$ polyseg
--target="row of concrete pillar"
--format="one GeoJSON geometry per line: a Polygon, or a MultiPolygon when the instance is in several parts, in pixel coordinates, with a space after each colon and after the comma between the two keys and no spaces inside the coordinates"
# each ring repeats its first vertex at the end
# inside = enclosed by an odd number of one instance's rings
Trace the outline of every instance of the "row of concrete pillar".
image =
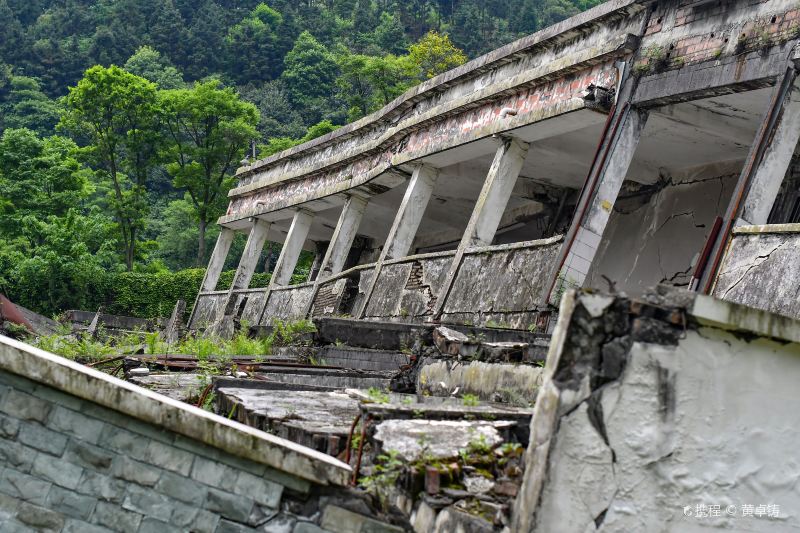
{"type": "MultiPolygon", "coordinates": [[[[541,303],[554,303],[563,286],[582,286],[593,262],[648,118],[648,112],[621,101],[615,109],[579,201],[576,213],[541,303]]],[[[716,250],[722,249],[732,226],[744,224],[765,224],[800,137],[800,81],[793,65],[776,86],[775,93],[741,175],[736,193],[725,217],[730,223],[716,243],[716,250]]],[[[512,137],[499,137],[499,146],[438,298],[434,318],[439,318],[465,253],[470,247],[491,245],[528,151],[528,144],[512,137]]],[[[415,168],[378,260],[361,307],[354,315],[360,318],[364,316],[384,262],[408,256],[434,188],[439,170],[425,164],[418,164],[415,168]]],[[[306,310],[308,315],[321,282],[341,272],[367,206],[367,200],[351,195],[344,205],[329,246],[320,265],[312,296],[306,310]]],[[[247,242],[230,288],[226,304],[220,307],[218,321],[233,314],[237,291],[248,288],[270,229],[270,222],[255,218],[252,223],[247,242]]],[[[313,213],[300,209],[295,214],[265,295],[264,306],[273,288],[288,285],[313,221],[313,213]]],[[[201,292],[209,292],[215,289],[234,236],[234,230],[222,228],[203,281],[201,292]]]]}

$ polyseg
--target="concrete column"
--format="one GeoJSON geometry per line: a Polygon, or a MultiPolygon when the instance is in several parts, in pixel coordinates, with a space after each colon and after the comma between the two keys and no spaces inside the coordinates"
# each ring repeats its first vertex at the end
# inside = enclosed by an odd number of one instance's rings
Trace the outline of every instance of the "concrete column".
{"type": "Polygon", "coordinates": [[[229,228],[223,227],[220,232],[206,270],[201,287],[200,292],[207,292],[214,291],[217,285],[235,235],[235,231],[229,228]]]}
{"type": "Polygon", "coordinates": [[[319,272],[315,279],[315,283],[310,300],[305,308],[304,316],[308,316],[311,312],[321,282],[327,278],[342,272],[344,266],[362,220],[368,201],[361,198],[350,196],[345,203],[325,254],[320,264],[319,272]]]}
{"type": "Polygon", "coordinates": [[[435,168],[425,165],[418,165],[414,171],[386,241],[381,259],[388,260],[404,257],[408,255],[432,193],[439,171],[435,168]]]}
{"type": "Polygon", "coordinates": [[[263,306],[258,319],[258,324],[263,324],[265,319],[264,315],[273,287],[288,286],[297,263],[304,244],[307,238],[313,219],[313,213],[303,210],[298,210],[294,216],[274,269],[264,296],[263,306]]]}
{"type": "Polygon", "coordinates": [[[316,279],[321,279],[341,272],[344,266],[360,225],[362,218],[367,206],[367,200],[350,196],[347,200],[340,215],[338,222],[321,265],[320,272],[316,279]]]}
{"type": "Polygon", "coordinates": [[[770,140],[756,164],[740,216],[734,225],[761,225],[766,224],[800,138],[800,79],[793,68],[789,75],[793,78],[786,93],[778,103],[779,107],[773,110],[775,120],[770,140]]]}
{"type": "Polygon", "coordinates": [[[247,241],[230,289],[232,291],[248,288],[267,238],[271,223],[261,219],[255,219],[253,225],[250,230],[247,241]]]}
{"type": "Polygon", "coordinates": [[[627,108],[620,118],[621,124],[606,153],[605,164],[598,172],[596,193],[587,199],[584,210],[579,213],[568,233],[559,260],[560,267],[552,290],[549,295],[551,303],[558,304],[554,300],[561,292],[562,286],[573,287],[582,286],[593,262],[614,205],[626,176],[648,117],[647,111],[631,108],[627,108]]]}
{"type": "Polygon", "coordinates": [[[384,261],[404,257],[408,255],[432,193],[439,172],[436,168],[421,164],[415,168],[380,256],[373,272],[372,278],[361,307],[356,314],[356,318],[363,318],[381,271],[384,261]]]}
{"type": "Polygon", "coordinates": [[[236,311],[235,307],[238,298],[234,291],[248,288],[267,238],[271,223],[260,219],[255,218],[251,227],[246,244],[227,297],[222,305],[218,308],[214,325],[208,329],[207,334],[216,335],[229,339],[233,332],[233,316],[236,311]]]}
{"type": "Polygon", "coordinates": [[[225,262],[235,235],[235,231],[229,228],[222,227],[211,256],[199,291],[196,297],[188,323],[191,328],[199,299],[202,293],[215,290],[225,262]]]}
{"type": "Polygon", "coordinates": [[[477,246],[488,246],[492,244],[500,222],[528,152],[529,144],[512,137],[504,137],[496,153],[471,216],[456,252],[444,283],[437,297],[434,319],[441,317],[448,296],[459,270],[464,254],[469,248],[477,246]]]}
{"type": "Polygon", "coordinates": [[[291,278],[295,268],[304,244],[307,238],[313,219],[313,214],[304,210],[299,210],[295,214],[274,270],[270,280],[270,288],[274,286],[285,286],[290,284],[291,278]]]}
{"type": "Polygon", "coordinates": [[[514,138],[505,138],[496,152],[494,159],[484,183],[462,241],[467,246],[488,246],[492,244],[502,216],[510,198],[521,169],[526,157],[529,145],[514,138]]]}

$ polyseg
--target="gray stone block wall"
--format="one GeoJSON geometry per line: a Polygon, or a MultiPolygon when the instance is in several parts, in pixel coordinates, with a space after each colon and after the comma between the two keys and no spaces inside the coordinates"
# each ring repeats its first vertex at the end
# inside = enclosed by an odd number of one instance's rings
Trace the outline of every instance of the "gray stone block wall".
{"type": "Polygon", "coordinates": [[[305,519],[282,511],[287,489],[297,498],[308,497],[311,487],[309,482],[254,462],[224,454],[217,449],[10,373],[0,370],[0,532],[46,530],[87,533],[112,531],[135,532],[156,532],[291,531],[303,530],[305,519]]]}

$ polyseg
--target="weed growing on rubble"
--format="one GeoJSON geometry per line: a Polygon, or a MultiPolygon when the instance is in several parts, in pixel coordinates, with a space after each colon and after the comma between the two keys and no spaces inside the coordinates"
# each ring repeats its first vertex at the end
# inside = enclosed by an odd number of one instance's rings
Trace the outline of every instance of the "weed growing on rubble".
{"type": "Polygon", "coordinates": [[[479,406],[479,397],[475,395],[471,394],[463,394],[462,399],[463,405],[468,407],[479,406]]]}
{"type": "Polygon", "coordinates": [[[389,450],[384,454],[379,455],[371,474],[360,478],[359,483],[362,488],[376,497],[384,510],[388,508],[388,492],[396,485],[400,475],[404,469],[405,463],[399,456],[399,452],[395,450],[389,450]]]}
{"type": "Polygon", "coordinates": [[[279,343],[283,346],[288,346],[296,343],[302,335],[316,332],[316,328],[311,320],[302,320],[291,322],[285,322],[280,320],[276,320],[273,325],[273,334],[272,332],[273,341],[279,343]]]}
{"type": "Polygon", "coordinates": [[[81,338],[77,338],[72,336],[52,335],[35,338],[28,341],[33,345],[43,350],[59,355],[68,359],[89,362],[103,359],[116,353],[114,346],[107,342],[91,339],[87,337],[81,338]]]}
{"type": "Polygon", "coordinates": [[[382,391],[374,387],[370,387],[367,392],[369,400],[375,403],[380,403],[382,404],[389,403],[390,399],[389,394],[382,391]]]}

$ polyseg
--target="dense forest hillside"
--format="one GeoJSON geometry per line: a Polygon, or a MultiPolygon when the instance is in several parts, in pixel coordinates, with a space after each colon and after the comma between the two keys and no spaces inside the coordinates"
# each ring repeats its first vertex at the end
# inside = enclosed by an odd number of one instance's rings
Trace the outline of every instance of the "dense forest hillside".
{"type": "MultiPolygon", "coordinates": [[[[136,283],[175,285],[175,276],[195,281],[184,283],[188,295],[199,274],[170,274],[205,264],[207,250],[217,236],[213,222],[223,210],[234,170],[251,140],[257,141],[261,157],[323,134],[382,107],[410,87],[472,58],[599,3],[595,0],[237,0],[0,0],[0,289],[24,305],[49,313],[72,307],[92,308],[105,302],[120,312],[143,313],[137,306],[120,307],[118,289],[121,283],[135,293],[136,283]],[[213,125],[200,140],[191,127],[213,125]]],[[[274,244],[265,250],[265,265],[278,254],[274,244]]],[[[228,266],[235,267],[237,241],[228,266]]]]}

